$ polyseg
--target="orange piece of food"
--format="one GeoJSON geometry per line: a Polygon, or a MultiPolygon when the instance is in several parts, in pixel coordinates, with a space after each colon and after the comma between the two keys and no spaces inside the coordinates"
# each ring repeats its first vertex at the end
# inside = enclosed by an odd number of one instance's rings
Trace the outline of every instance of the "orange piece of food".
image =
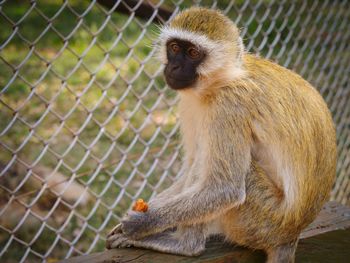
{"type": "Polygon", "coordinates": [[[148,204],[142,199],[138,199],[135,203],[132,208],[133,211],[142,212],[147,212],[148,208],[148,204]]]}

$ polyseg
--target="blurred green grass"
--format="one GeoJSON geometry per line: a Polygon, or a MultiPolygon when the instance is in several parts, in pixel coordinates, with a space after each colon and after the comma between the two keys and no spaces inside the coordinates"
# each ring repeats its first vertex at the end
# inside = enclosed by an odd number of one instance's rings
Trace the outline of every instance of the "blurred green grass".
{"type": "MultiPolygon", "coordinates": [[[[117,217],[113,216],[107,221],[108,209],[119,195],[123,196],[114,211],[119,217],[128,209],[133,198],[138,196],[148,199],[154,191],[169,186],[179,170],[178,143],[178,134],[173,132],[176,122],[175,93],[165,87],[164,79],[159,76],[160,65],[151,53],[157,25],[141,26],[146,22],[118,13],[107,16],[101,7],[94,5],[91,9],[89,1],[47,1],[37,1],[36,8],[21,20],[31,8],[30,2],[9,1],[2,5],[1,12],[14,22],[19,22],[16,28],[1,15],[0,46],[12,38],[0,51],[0,86],[3,92],[0,98],[0,132],[6,128],[17,115],[27,123],[16,120],[8,131],[0,138],[12,151],[0,145],[0,161],[6,164],[13,158],[13,150],[23,160],[32,163],[45,151],[38,164],[53,168],[58,165],[58,171],[68,177],[75,176],[80,183],[88,186],[93,198],[87,206],[78,206],[64,202],[49,192],[38,200],[39,206],[34,211],[44,217],[49,215],[43,233],[31,244],[31,249],[43,254],[54,247],[48,258],[52,260],[64,257],[68,252],[74,255],[84,252],[101,251],[104,247],[104,237],[107,230],[117,223],[117,217]],[[54,17],[51,24],[41,16],[54,17]],[[58,236],[51,228],[62,228],[58,236]],[[167,176],[163,182],[158,180],[165,172],[167,176]],[[27,136],[32,137],[21,147],[27,136]],[[79,139],[71,149],[70,144],[79,139]],[[169,138],[173,142],[168,148],[169,138]]],[[[302,31],[301,25],[295,24],[295,17],[287,20],[280,15],[271,20],[261,21],[266,15],[280,13],[279,5],[270,5],[271,1],[250,1],[261,4],[258,11],[248,8],[240,11],[245,1],[235,1],[235,8],[231,8],[228,14],[233,20],[241,16],[239,26],[247,24],[245,44],[254,36],[254,43],[250,50],[277,59],[281,64],[285,63],[298,71],[304,66],[299,56],[307,57],[310,52],[320,52],[321,46],[302,48],[311,39],[317,39],[317,32],[306,31],[294,41],[290,40],[290,30],[302,31]],[[303,55],[296,52],[280,54],[281,50],[297,50],[303,48],[303,55]],[[263,43],[265,48],[258,48],[263,43]]],[[[26,223],[14,233],[17,238],[30,242],[40,230],[43,221],[30,214],[26,223]]],[[[25,246],[13,240],[3,259],[17,261],[25,254],[25,246]]],[[[15,193],[21,195],[34,190],[33,194],[21,199],[24,204],[30,204],[38,193],[36,188],[26,183],[15,193]]],[[[304,73],[312,79],[312,66],[319,62],[320,58],[312,56],[308,61],[310,68],[304,73]]],[[[335,23],[337,10],[334,6],[326,11],[331,15],[328,23],[335,23]]],[[[0,247],[4,246],[8,240],[8,234],[0,230],[0,247]]],[[[225,9],[230,1],[219,1],[217,8],[225,9]]],[[[183,1],[179,7],[184,8],[192,5],[192,1],[183,1]]],[[[1,189],[0,196],[9,201],[8,193],[1,189]]],[[[310,15],[304,11],[297,19],[304,20],[310,15]]],[[[175,4],[169,0],[163,4],[172,9],[175,4]]],[[[32,252],[27,260],[39,260],[32,252]]],[[[213,1],[207,0],[202,5],[212,6],[213,1]]],[[[14,221],[8,228],[13,229],[19,221],[14,221]]],[[[323,72],[326,76],[331,69],[323,68],[323,72]]],[[[294,8],[303,2],[294,1],[294,8]]],[[[314,11],[311,20],[319,14],[314,11]]]]}
{"type": "MultiPolygon", "coordinates": [[[[107,222],[108,208],[123,191],[127,191],[114,211],[119,217],[127,210],[133,198],[140,196],[148,200],[159,180],[159,175],[165,172],[167,164],[176,152],[174,148],[161,149],[169,143],[168,139],[176,121],[175,113],[169,109],[174,103],[174,93],[164,89],[164,80],[158,76],[160,65],[151,53],[157,27],[153,25],[142,28],[143,21],[129,20],[128,16],[116,13],[110,16],[108,24],[103,26],[107,17],[101,8],[94,6],[90,9],[88,1],[72,1],[57,15],[62,6],[62,1],[38,1],[36,7],[18,26],[16,36],[12,37],[13,26],[1,15],[0,45],[11,39],[0,51],[0,86],[2,90],[0,109],[1,118],[0,131],[4,130],[17,115],[27,123],[16,121],[0,139],[22,159],[30,164],[38,159],[48,143],[50,147],[37,164],[55,168],[61,158],[65,165],[60,165],[58,171],[70,178],[74,172],[80,182],[88,186],[94,199],[87,206],[75,208],[76,213],[72,212],[68,204],[61,203],[48,218],[47,225],[58,228],[67,220],[68,224],[60,234],[64,239],[72,241],[78,237],[75,245],[79,251],[86,251],[93,247],[100,252],[104,247],[104,237],[107,230],[117,223],[115,215],[107,222]],[[144,154],[142,163],[136,165],[142,153],[147,153],[148,148],[157,150],[149,154],[144,154]],[[55,16],[50,25],[37,10],[49,18],[55,16]],[[70,150],[70,145],[77,137],[78,141],[70,150]],[[97,178],[91,177],[99,168],[97,178]],[[98,237],[91,229],[101,233],[98,237]],[[32,137],[21,147],[28,136],[32,137]],[[155,156],[162,150],[161,158],[155,156]],[[11,80],[16,73],[18,78],[11,80]],[[83,161],[86,154],[91,154],[83,161]],[[102,126],[104,130],[100,137],[102,126]],[[101,169],[102,162],[105,167],[101,169]]],[[[47,226],[40,236],[31,246],[33,250],[43,254],[57,241],[49,258],[63,258],[69,250],[68,244],[57,239],[57,234],[47,226]]],[[[2,11],[14,22],[19,21],[30,9],[30,2],[10,1],[2,5],[2,11]]],[[[29,243],[39,231],[40,221],[32,215],[14,235],[29,243]]],[[[14,240],[3,258],[9,260],[20,259],[25,251],[24,246],[14,240]]],[[[47,214],[59,200],[52,195],[50,200],[39,200],[40,208],[39,214],[47,214]]],[[[14,154],[0,145],[0,161],[6,165],[14,154]]],[[[162,182],[163,188],[171,183],[177,171],[169,169],[169,177],[162,182]]],[[[33,187],[27,183],[16,192],[17,196],[32,191],[33,187]]],[[[28,205],[39,192],[35,192],[21,201],[28,205]]],[[[9,237],[1,230],[0,246],[5,245],[9,237]]],[[[28,260],[38,259],[30,253],[28,260]]],[[[9,201],[6,193],[2,191],[1,195],[9,201]]],[[[14,222],[10,229],[15,227],[18,222],[14,222]]]]}

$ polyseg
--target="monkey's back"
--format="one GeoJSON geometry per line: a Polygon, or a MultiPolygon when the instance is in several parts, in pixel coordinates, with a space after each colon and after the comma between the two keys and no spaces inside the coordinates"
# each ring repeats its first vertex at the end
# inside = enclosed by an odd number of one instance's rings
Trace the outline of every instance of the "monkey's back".
{"type": "MultiPolygon", "coordinates": [[[[335,178],[336,158],[336,144],[335,131],[330,112],[322,97],[309,83],[293,72],[267,60],[250,55],[244,55],[244,66],[247,74],[245,78],[237,81],[230,87],[232,92],[231,99],[239,101],[237,105],[248,105],[246,110],[250,115],[251,130],[253,139],[252,158],[252,174],[248,175],[247,182],[247,201],[239,210],[242,216],[240,221],[246,221],[246,227],[252,232],[256,231],[262,239],[257,241],[268,244],[268,239],[273,235],[272,240],[279,242],[277,236],[283,239],[293,238],[315,218],[329,196],[335,178]]],[[[248,236],[242,235],[241,244],[250,245],[253,241],[244,239],[248,236]]],[[[232,235],[240,236],[237,232],[232,235]]]]}

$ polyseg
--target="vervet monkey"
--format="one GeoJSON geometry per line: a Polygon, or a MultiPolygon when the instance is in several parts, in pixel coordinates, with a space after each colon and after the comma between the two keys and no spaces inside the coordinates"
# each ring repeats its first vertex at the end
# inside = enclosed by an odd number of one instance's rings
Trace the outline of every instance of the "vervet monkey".
{"type": "Polygon", "coordinates": [[[170,253],[192,256],[204,252],[206,239],[209,235],[220,233],[230,242],[255,249],[266,250],[268,262],[293,262],[299,234],[309,224],[314,220],[328,197],[335,177],[336,159],[336,145],[335,130],[329,110],[319,93],[306,81],[291,71],[271,62],[245,52],[237,27],[219,11],[196,7],[184,11],[176,16],[169,26],[163,28],[160,35],[160,56],[165,66],[164,75],[169,87],[178,91],[180,96],[179,112],[185,156],[184,160],[185,174],[169,188],[150,201],[147,213],[130,212],[108,236],[107,247],[111,248],[133,246],[147,248],[170,253]]]}

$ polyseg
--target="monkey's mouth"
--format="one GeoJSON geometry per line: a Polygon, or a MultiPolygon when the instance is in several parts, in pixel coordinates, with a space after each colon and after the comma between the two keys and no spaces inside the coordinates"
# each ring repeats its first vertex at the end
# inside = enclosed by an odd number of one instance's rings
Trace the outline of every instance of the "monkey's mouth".
{"type": "Polygon", "coordinates": [[[196,80],[197,79],[192,78],[188,79],[172,77],[173,76],[166,76],[165,78],[167,83],[169,87],[175,90],[187,89],[192,87],[196,80]]]}

